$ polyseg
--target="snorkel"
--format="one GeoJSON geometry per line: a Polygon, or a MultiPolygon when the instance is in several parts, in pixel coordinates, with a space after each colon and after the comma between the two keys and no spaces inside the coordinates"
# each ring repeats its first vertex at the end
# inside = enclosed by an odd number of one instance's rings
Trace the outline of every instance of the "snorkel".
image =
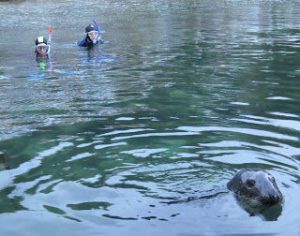
{"type": "Polygon", "coordinates": [[[52,25],[50,25],[48,32],[48,39],[47,43],[48,47],[48,51],[47,52],[48,56],[50,56],[51,44],[52,33],[53,31],[52,25]]]}
{"type": "Polygon", "coordinates": [[[100,34],[100,29],[99,25],[95,19],[92,21],[92,26],[93,24],[97,32],[98,31],[100,34]]]}

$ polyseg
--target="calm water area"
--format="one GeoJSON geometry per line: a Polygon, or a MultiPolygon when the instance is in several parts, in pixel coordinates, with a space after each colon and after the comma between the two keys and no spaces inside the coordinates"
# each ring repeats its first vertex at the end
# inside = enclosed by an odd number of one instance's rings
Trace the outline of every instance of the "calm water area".
{"type": "Polygon", "coordinates": [[[175,0],[171,1],[153,0],[54,1],[31,0],[14,2],[0,2],[0,235],[23,236],[140,235],[188,236],[205,235],[300,235],[299,219],[300,187],[300,2],[293,0],[286,1],[250,0],[175,0]],[[268,215],[259,214],[252,216],[240,206],[225,184],[242,168],[254,168],[268,171],[274,175],[284,196],[283,208],[268,215]],[[90,51],[76,47],[76,42],[84,37],[84,28],[95,18],[103,29],[104,44],[90,51]],[[51,59],[43,65],[36,61],[34,51],[34,39],[40,35],[47,36],[50,23],[53,27],[51,59]],[[190,198],[196,199],[169,204],[173,200],[190,198]]]}

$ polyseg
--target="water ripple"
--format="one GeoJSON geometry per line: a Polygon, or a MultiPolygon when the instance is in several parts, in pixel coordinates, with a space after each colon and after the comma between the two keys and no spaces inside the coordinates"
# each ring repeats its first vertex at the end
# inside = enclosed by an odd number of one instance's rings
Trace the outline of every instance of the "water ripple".
{"type": "Polygon", "coordinates": [[[298,141],[297,137],[290,136],[268,131],[255,129],[245,128],[239,128],[229,127],[231,128],[223,127],[213,127],[215,126],[209,127],[198,127],[186,126],[182,126],[177,128],[179,130],[183,130],[189,132],[197,132],[197,133],[201,132],[214,131],[219,132],[217,131],[226,132],[233,132],[251,135],[254,136],[266,137],[271,138],[279,139],[281,140],[298,141]]]}

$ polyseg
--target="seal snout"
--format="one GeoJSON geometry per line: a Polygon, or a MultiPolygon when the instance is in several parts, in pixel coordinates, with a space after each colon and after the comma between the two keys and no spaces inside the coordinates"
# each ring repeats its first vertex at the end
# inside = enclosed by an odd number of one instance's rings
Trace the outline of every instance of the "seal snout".
{"type": "Polygon", "coordinates": [[[282,201],[283,200],[283,196],[276,184],[275,181],[272,186],[272,188],[269,188],[269,190],[266,195],[262,195],[260,201],[260,202],[265,205],[273,205],[277,203],[282,201]]]}
{"type": "Polygon", "coordinates": [[[276,194],[264,197],[261,197],[259,200],[263,205],[268,206],[274,205],[282,201],[282,197],[283,198],[281,193],[278,193],[276,194]]]}
{"type": "Polygon", "coordinates": [[[264,205],[269,205],[267,206],[273,205],[283,200],[283,196],[278,187],[274,177],[271,174],[267,173],[261,173],[256,176],[257,183],[258,182],[257,186],[258,190],[258,197],[260,202],[264,205]]]}

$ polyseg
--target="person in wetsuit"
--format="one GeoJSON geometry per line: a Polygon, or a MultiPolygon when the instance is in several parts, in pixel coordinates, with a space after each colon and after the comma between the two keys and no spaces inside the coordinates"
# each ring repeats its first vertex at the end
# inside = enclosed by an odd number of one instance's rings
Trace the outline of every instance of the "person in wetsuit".
{"type": "Polygon", "coordinates": [[[104,43],[104,42],[101,38],[98,26],[92,23],[93,24],[90,24],[85,28],[86,36],[84,39],[78,42],[78,46],[83,47],[92,47],[95,45],[104,43]]]}
{"type": "Polygon", "coordinates": [[[49,58],[49,50],[48,41],[44,36],[40,36],[36,38],[35,42],[36,48],[35,46],[36,60],[39,66],[39,67],[43,72],[46,68],[46,65],[49,58]]]}

